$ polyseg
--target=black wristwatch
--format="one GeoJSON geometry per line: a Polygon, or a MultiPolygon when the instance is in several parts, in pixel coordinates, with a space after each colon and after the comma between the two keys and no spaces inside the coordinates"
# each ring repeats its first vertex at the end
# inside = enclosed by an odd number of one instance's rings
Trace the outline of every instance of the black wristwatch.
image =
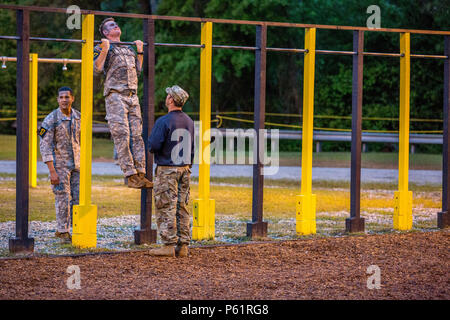
{"type": "Polygon", "coordinates": [[[144,52],[137,52],[137,54],[144,54],[144,52]]]}

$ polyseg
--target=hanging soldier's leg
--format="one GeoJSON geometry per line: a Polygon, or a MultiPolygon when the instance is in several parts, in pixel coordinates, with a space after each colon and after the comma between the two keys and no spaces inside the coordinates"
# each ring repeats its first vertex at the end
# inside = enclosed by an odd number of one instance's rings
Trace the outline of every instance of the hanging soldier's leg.
{"type": "Polygon", "coordinates": [[[128,116],[130,132],[130,143],[132,155],[133,155],[134,165],[137,172],[145,174],[146,170],[145,150],[145,146],[144,142],[142,138],[142,119],[138,96],[134,93],[129,99],[129,111],[128,116]]]}
{"type": "Polygon", "coordinates": [[[125,176],[125,178],[138,173],[137,172],[134,165],[133,156],[130,149],[130,132],[128,118],[128,108],[126,100],[128,96],[113,92],[106,97],[105,102],[107,115],[106,117],[117,152],[119,164],[125,176]]]}

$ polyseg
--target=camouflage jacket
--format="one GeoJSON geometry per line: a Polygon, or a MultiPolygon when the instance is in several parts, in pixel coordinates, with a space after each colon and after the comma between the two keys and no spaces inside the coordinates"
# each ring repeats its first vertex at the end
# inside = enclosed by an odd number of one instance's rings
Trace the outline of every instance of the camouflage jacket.
{"type": "Polygon", "coordinates": [[[55,168],[61,168],[80,169],[80,112],[72,108],[71,114],[69,117],[63,114],[59,108],[50,113],[43,121],[39,130],[40,142],[40,150],[43,162],[53,161],[55,168]]]}
{"type": "MultiPolygon", "coordinates": [[[[96,74],[100,74],[103,72],[106,78],[104,84],[104,96],[107,96],[112,89],[120,92],[127,90],[134,90],[136,93],[138,86],[138,77],[141,71],[137,57],[137,55],[133,48],[130,46],[117,45],[111,44],[105,61],[103,70],[98,70],[94,62],[94,70],[96,74]]],[[[96,60],[101,52],[101,48],[98,44],[94,49],[94,61],[96,60]]]]}

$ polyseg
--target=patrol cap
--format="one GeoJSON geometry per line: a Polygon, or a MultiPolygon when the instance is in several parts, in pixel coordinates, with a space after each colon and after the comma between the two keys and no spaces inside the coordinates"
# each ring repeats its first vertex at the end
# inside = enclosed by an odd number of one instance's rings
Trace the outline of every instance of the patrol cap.
{"type": "Polygon", "coordinates": [[[174,85],[174,86],[166,88],[166,93],[170,95],[174,100],[176,105],[179,106],[183,106],[186,102],[188,100],[189,96],[187,92],[177,85],[174,85]]]}

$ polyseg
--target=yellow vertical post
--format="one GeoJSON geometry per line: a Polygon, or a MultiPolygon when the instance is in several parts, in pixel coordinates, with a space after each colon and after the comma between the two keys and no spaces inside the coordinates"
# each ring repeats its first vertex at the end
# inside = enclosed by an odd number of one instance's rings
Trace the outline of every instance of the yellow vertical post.
{"type": "Polygon", "coordinates": [[[313,142],[314,97],[315,60],[315,52],[316,28],[305,28],[305,48],[306,50],[304,60],[304,78],[303,101],[303,116],[302,139],[302,166],[301,189],[301,195],[296,195],[296,230],[298,235],[316,234],[316,195],[312,193],[312,164],[313,142]]]}
{"type": "Polygon", "coordinates": [[[394,214],[393,221],[395,230],[408,230],[412,228],[412,192],[408,190],[409,151],[409,137],[410,115],[410,33],[402,33],[400,36],[400,51],[402,55],[400,58],[400,97],[399,134],[399,164],[398,168],[399,174],[399,190],[394,194],[395,200],[394,214]]]}
{"type": "Polygon", "coordinates": [[[31,58],[29,80],[30,81],[29,88],[29,154],[29,183],[30,187],[35,188],[37,185],[37,120],[38,82],[38,54],[30,53],[30,60],[31,58]]]}
{"type": "Polygon", "coordinates": [[[92,148],[92,126],[93,104],[93,61],[94,39],[94,15],[91,14],[83,16],[82,29],[82,38],[85,42],[82,45],[82,64],[81,87],[81,143],[80,166],[80,204],[73,207],[73,229],[72,244],[77,247],[86,248],[96,247],[97,237],[96,233],[97,219],[97,207],[91,204],[91,182],[92,148]]]}
{"type": "Polygon", "coordinates": [[[214,239],[215,231],[215,201],[210,198],[210,132],[211,110],[211,88],[212,66],[212,28],[213,26],[211,22],[202,23],[201,34],[201,44],[205,46],[201,50],[200,83],[200,101],[199,154],[199,198],[193,201],[193,227],[192,238],[195,240],[208,239],[214,239]]]}

